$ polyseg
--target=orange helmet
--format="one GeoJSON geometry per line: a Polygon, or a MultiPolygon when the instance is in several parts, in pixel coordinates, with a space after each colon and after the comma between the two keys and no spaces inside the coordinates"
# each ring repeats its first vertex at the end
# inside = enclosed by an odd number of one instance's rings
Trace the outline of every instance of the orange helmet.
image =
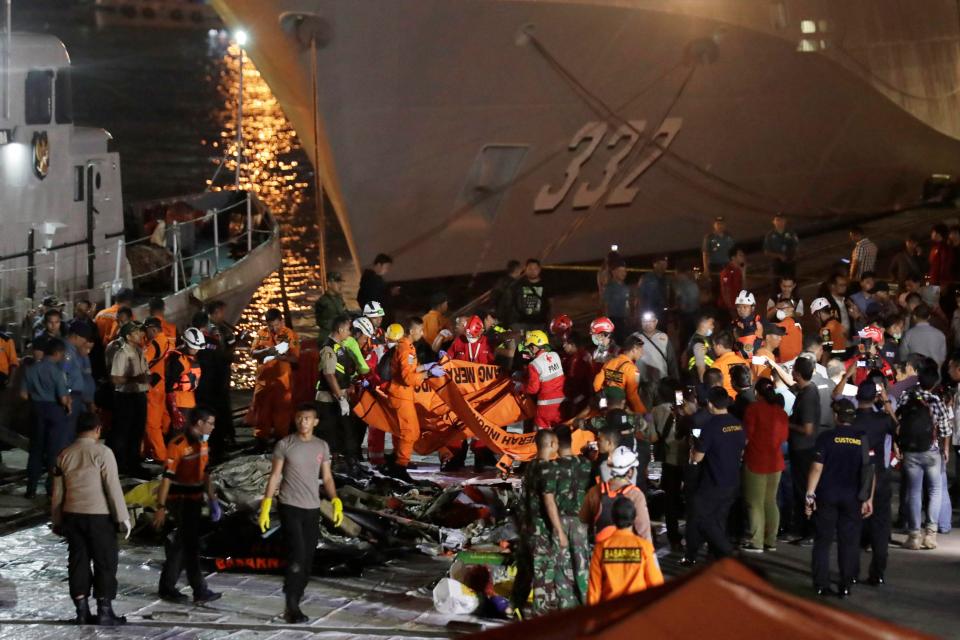
{"type": "Polygon", "coordinates": [[[479,316],[473,315],[468,320],[465,327],[465,334],[468,341],[475,342],[482,336],[484,330],[484,326],[483,322],[479,316]]]}
{"type": "Polygon", "coordinates": [[[570,332],[573,326],[573,323],[570,317],[566,314],[560,314],[553,319],[550,323],[549,330],[550,334],[554,336],[564,336],[570,332]]]}
{"type": "Polygon", "coordinates": [[[591,335],[595,335],[605,333],[613,333],[615,328],[614,324],[608,317],[599,317],[592,322],[591,321],[590,330],[591,335]]]}

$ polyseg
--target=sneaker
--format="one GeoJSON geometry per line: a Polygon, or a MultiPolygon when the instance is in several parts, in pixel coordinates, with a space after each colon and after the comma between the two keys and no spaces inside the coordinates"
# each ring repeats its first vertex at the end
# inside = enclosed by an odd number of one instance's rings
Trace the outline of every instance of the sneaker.
{"type": "Polygon", "coordinates": [[[186,604],[189,600],[188,596],[176,589],[172,590],[160,589],[158,593],[161,600],[178,604],[186,604]]]}
{"type": "Polygon", "coordinates": [[[193,600],[194,604],[203,604],[215,601],[222,597],[222,593],[214,592],[208,588],[198,593],[194,593],[194,597],[193,600]]]}
{"type": "Polygon", "coordinates": [[[764,547],[764,551],[769,552],[773,552],[777,551],[777,547],[774,545],[769,545],[765,544],[764,547]]]}
{"type": "Polygon", "coordinates": [[[759,554],[764,552],[764,548],[758,547],[751,543],[746,543],[741,546],[741,550],[748,553],[755,553],[759,554]]]}
{"type": "Polygon", "coordinates": [[[901,548],[908,550],[921,550],[921,533],[918,531],[911,531],[908,535],[907,539],[902,543],[901,548]]]}
{"type": "Polygon", "coordinates": [[[790,545],[791,544],[803,547],[809,547],[813,546],[813,537],[803,537],[799,538],[790,541],[790,545]]]}

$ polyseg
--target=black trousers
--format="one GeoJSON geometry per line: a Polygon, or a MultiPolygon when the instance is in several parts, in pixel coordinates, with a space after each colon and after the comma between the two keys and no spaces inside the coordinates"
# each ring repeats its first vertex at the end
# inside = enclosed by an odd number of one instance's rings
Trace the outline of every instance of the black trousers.
{"type": "Polygon", "coordinates": [[[113,600],[117,593],[118,550],[115,525],[110,515],[98,515],[63,513],[62,531],[68,543],[68,564],[69,586],[71,598],[89,597],[92,584],[95,598],[100,599],[113,600]]]}
{"type": "Polygon", "coordinates": [[[861,525],[860,503],[855,496],[845,497],[828,496],[823,498],[818,497],[813,521],[815,530],[812,557],[812,568],[814,588],[829,588],[829,572],[830,550],[836,537],[838,547],[837,552],[841,586],[849,586],[857,571],[859,562],[859,548],[861,525]]]}
{"type": "Polygon", "coordinates": [[[320,413],[319,418],[318,435],[327,442],[331,449],[331,453],[341,455],[349,459],[360,459],[360,443],[353,432],[356,426],[351,415],[342,417],[339,402],[319,402],[318,405],[320,413]]]}
{"type": "Polygon", "coordinates": [[[141,442],[144,436],[146,416],[146,393],[136,392],[132,393],[118,392],[114,394],[113,422],[106,438],[106,445],[113,450],[119,471],[128,473],[138,468],[141,462],[140,453],[141,442]]]}
{"type": "Polygon", "coordinates": [[[716,559],[730,555],[734,549],[728,538],[726,528],[731,507],[738,493],[738,487],[715,487],[701,482],[694,497],[695,506],[692,525],[688,523],[686,558],[695,559],[703,543],[707,543],[711,553],[716,559]]]}
{"type": "Polygon", "coordinates": [[[299,605],[312,572],[313,560],[319,536],[320,509],[306,509],[280,504],[279,511],[282,532],[287,550],[287,565],[284,578],[284,590],[288,603],[299,605]]]}
{"type": "Polygon", "coordinates": [[[199,546],[201,511],[203,503],[202,499],[168,499],[169,516],[172,520],[171,529],[167,531],[164,542],[166,558],[160,577],[160,590],[169,592],[175,590],[182,570],[186,568],[187,578],[195,596],[207,590],[207,586],[200,567],[199,546]]]}
{"type": "MultiPolygon", "coordinates": [[[[876,467],[876,474],[877,483],[873,503],[873,513],[871,517],[863,521],[863,534],[861,540],[868,542],[872,550],[869,572],[870,577],[883,576],[887,568],[889,541],[892,524],[892,490],[890,474],[889,470],[876,467]]],[[[859,570],[859,555],[857,555],[858,565],[859,570]]]]}
{"type": "Polygon", "coordinates": [[[682,540],[679,527],[679,521],[683,513],[683,471],[681,466],[665,463],[662,465],[661,486],[665,494],[665,517],[668,539],[671,544],[678,543],[682,540]]]}
{"type": "MultiPolygon", "coordinates": [[[[71,444],[75,434],[71,431],[72,423],[64,407],[56,402],[33,401],[34,420],[31,434],[27,468],[27,490],[35,491],[43,473],[47,472],[46,486],[47,494],[51,495],[52,478],[51,469],[55,466],[57,457],[62,450],[71,444]]],[[[80,406],[73,410],[78,411],[80,406]]]]}
{"type": "Polygon", "coordinates": [[[795,533],[804,538],[810,537],[812,533],[810,520],[804,514],[807,483],[810,469],[815,457],[815,448],[796,450],[791,448],[789,453],[791,478],[793,486],[794,510],[792,521],[796,529],[795,533]]]}

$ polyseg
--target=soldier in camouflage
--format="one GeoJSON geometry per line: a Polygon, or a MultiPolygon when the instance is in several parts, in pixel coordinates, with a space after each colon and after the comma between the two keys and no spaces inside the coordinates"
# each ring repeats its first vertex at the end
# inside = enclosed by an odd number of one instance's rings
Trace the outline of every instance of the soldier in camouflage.
{"type": "Polygon", "coordinates": [[[545,483],[554,464],[551,460],[557,450],[557,438],[551,430],[542,430],[536,434],[537,458],[527,464],[523,476],[522,493],[518,513],[519,546],[516,551],[517,574],[511,595],[514,607],[519,611],[526,605],[532,587],[534,591],[533,613],[541,613],[556,608],[556,604],[545,596],[543,576],[549,571],[552,575],[555,554],[554,545],[543,499],[545,483]]]}
{"type": "Polygon", "coordinates": [[[571,608],[586,604],[591,553],[592,549],[587,526],[579,520],[579,513],[585,494],[593,483],[590,461],[572,452],[572,435],[569,426],[562,425],[555,428],[558,446],[558,457],[549,469],[544,492],[544,501],[558,544],[552,576],[548,575],[545,587],[549,600],[562,609],[571,608]]]}

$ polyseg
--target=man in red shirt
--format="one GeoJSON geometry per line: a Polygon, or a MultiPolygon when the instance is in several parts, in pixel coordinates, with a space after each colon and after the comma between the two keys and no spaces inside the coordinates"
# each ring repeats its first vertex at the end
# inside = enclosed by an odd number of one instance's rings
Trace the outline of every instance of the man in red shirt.
{"type": "Polygon", "coordinates": [[[746,256],[744,251],[741,247],[735,246],[730,250],[730,261],[720,273],[720,297],[716,304],[719,308],[726,311],[730,316],[734,315],[736,305],[735,301],[739,293],[743,288],[744,273],[746,265],[746,256]]]}

